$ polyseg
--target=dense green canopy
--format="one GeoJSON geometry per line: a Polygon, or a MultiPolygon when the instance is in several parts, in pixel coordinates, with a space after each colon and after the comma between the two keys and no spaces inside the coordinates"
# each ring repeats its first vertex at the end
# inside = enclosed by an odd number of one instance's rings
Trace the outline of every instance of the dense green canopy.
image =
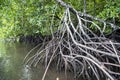
{"type": "MultiPolygon", "coordinates": [[[[40,34],[42,33],[43,35],[50,34],[50,27],[54,27],[54,32],[58,26],[59,23],[61,19],[64,8],[57,3],[56,2],[55,0],[0,0],[0,37],[5,38],[9,38],[18,37],[21,35],[33,35],[37,33],[40,34]]],[[[65,2],[71,5],[76,9],[82,12],[84,12],[91,15],[96,16],[104,20],[106,20],[114,23],[118,25],[119,25],[120,19],[120,3],[119,5],[120,0],[83,0],[65,0],[65,2]]]]}

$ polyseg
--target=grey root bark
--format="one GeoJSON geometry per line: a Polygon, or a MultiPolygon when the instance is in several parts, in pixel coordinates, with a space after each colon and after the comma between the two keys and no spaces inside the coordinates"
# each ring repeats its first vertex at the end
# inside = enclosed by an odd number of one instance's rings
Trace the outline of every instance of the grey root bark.
{"type": "Polygon", "coordinates": [[[97,20],[97,21],[111,25],[114,29],[115,30],[119,28],[120,27],[112,23],[104,21],[104,20],[97,18],[94,16],[92,16],[83,12],[83,13],[79,11],[80,12],[77,11],[72,7],[68,4],[67,5],[64,1],[60,0],[56,0],[60,5],[66,8],[70,8],[69,9],[72,13],[76,15],[77,14],[79,14],[80,17],[84,17],[94,19],[92,20],[97,20]]]}
{"type": "Polygon", "coordinates": [[[59,27],[55,34],[53,34],[54,38],[53,36],[49,41],[44,40],[41,47],[40,48],[40,44],[30,51],[26,56],[24,60],[25,60],[26,64],[32,65],[35,66],[39,64],[41,62],[45,64],[46,69],[44,74],[42,80],[44,80],[48,70],[51,65],[54,65],[58,71],[62,71],[63,69],[65,70],[65,74],[67,74],[67,71],[74,73],[75,80],[81,77],[85,79],[86,80],[105,80],[103,79],[110,80],[119,80],[120,78],[120,48],[119,50],[120,43],[117,42],[113,40],[106,38],[104,34],[103,33],[106,29],[107,28],[106,24],[107,24],[111,25],[108,27],[113,28],[118,28],[114,24],[106,22],[102,20],[86,14],[79,12],[72,7],[61,0],[56,0],[58,3],[64,7],[65,7],[65,10],[62,19],[62,21],[60,21],[59,27]],[[93,28],[96,28],[100,34],[101,35],[96,35],[92,29],[88,28],[91,26],[87,26],[86,27],[85,22],[91,24],[93,28]],[[85,19],[84,16],[95,20],[99,22],[104,24],[102,28],[98,25],[92,20],[92,21],[85,19]],[[76,16],[77,22],[78,20],[77,25],[74,25],[72,21],[71,13],[72,13],[76,16]],[[39,50],[34,54],[31,52],[39,48],[39,50]]]}

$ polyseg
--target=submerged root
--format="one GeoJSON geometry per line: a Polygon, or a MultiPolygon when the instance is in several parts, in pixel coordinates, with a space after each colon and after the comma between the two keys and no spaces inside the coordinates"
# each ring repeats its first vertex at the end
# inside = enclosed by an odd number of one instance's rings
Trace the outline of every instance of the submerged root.
{"type": "Polygon", "coordinates": [[[28,59],[27,58],[30,54],[30,53],[26,56],[25,60],[27,59],[26,63],[29,64],[36,66],[39,62],[44,62],[46,67],[46,70],[42,80],[44,80],[45,76],[50,65],[53,63],[59,71],[63,68],[65,69],[65,73],[67,73],[67,71],[70,71],[74,73],[74,76],[77,80],[77,78],[81,77],[88,80],[102,80],[102,79],[109,80],[116,80],[120,79],[120,51],[119,49],[120,43],[116,42],[105,37],[105,35],[103,34],[106,28],[105,22],[103,28],[99,27],[98,25],[91,21],[87,20],[83,18],[76,12],[76,17],[78,22],[76,26],[73,23],[71,18],[71,14],[69,8],[67,8],[63,16],[62,23],[58,26],[60,26],[56,33],[54,34],[53,35],[50,41],[46,42],[45,43],[46,39],[44,42],[41,48],[33,55],[28,59]],[[85,25],[85,22],[92,25],[92,26],[96,28],[99,33],[99,35],[98,35],[90,29],[90,26],[85,25]]]}

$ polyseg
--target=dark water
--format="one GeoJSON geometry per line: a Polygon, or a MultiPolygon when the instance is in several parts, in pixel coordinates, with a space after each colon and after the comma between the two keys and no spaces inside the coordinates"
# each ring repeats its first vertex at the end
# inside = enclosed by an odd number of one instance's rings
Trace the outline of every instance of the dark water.
{"type": "MultiPolygon", "coordinates": [[[[38,67],[34,67],[30,68],[28,65],[24,65],[23,62],[23,60],[25,56],[28,52],[29,51],[33,48],[33,46],[29,44],[27,44],[13,43],[0,41],[0,80],[41,80],[42,77],[45,69],[43,65],[39,65],[38,67]]],[[[50,68],[52,69],[48,70],[48,72],[46,76],[45,80],[74,80],[72,74],[68,74],[68,76],[67,77],[63,76],[65,75],[64,72],[58,73],[54,68],[50,68]],[[60,79],[57,79],[58,78],[60,79]]]]}

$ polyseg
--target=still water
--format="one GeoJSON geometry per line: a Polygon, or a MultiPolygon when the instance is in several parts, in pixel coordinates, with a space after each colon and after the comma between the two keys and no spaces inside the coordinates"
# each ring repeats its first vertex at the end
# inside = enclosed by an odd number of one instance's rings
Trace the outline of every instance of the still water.
{"type": "MultiPolygon", "coordinates": [[[[32,68],[27,65],[26,66],[23,62],[23,60],[25,56],[33,47],[33,45],[27,44],[23,44],[10,42],[6,42],[0,41],[0,80],[41,80],[42,77],[45,69],[43,65],[39,65],[38,67],[32,67],[32,68]]],[[[67,77],[63,76],[65,75],[64,72],[58,73],[54,68],[50,68],[52,69],[49,69],[47,74],[45,80],[74,80],[72,76],[71,78],[72,74],[68,74],[68,76],[67,77]],[[60,79],[57,79],[58,78],[60,79]]]]}

